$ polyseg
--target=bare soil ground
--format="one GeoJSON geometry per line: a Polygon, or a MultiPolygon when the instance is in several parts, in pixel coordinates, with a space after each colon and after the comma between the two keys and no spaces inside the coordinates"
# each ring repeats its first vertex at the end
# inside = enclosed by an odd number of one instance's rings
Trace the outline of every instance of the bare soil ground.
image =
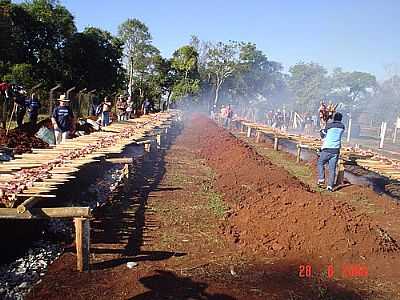
{"type": "Polygon", "coordinates": [[[292,156],[284,153],[274,154],[266,143],[253,148],[202,116],[196,115],[188,121],[183,132],[166,152],[154,153],[142,162],[138,163],[127,188],[121,191],[111,204],[98,213],[92,224],[92,271],[78,274],[75,270],[75,255],[71,249],[52,265],[41,283],[34,288],[27,299],[400,299],[400,289],[397,283],[400,273],[399,248],[396,241],[400,239],[399,212],[397,204],[368,190],[350,186],[330,195],[313,187],[312,165],[295,166],[292,156]],[[125,264],[132,260],[139,265],[130,270],[125,264]]]}

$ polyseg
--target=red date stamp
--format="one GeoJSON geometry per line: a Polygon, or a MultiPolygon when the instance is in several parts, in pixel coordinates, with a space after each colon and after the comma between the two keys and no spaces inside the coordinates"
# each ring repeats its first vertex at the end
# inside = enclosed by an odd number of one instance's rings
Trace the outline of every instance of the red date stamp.
{"type": "MultiPolygon", "coordinates": [[[[344,264],[338,269],[331,265],[326,266],[326,268],[318,271],[315,273],[318,274],[325,273],[329,279],[336,277],[339,275],[343,278],[369,277],[368,276],[368,268],[366,265],[354,264],[344,264]]],[[[311,278],[314,271],[312,265],[308,264],[300,265],[299,264],[298,275],[301,278],[311,278]]]]}

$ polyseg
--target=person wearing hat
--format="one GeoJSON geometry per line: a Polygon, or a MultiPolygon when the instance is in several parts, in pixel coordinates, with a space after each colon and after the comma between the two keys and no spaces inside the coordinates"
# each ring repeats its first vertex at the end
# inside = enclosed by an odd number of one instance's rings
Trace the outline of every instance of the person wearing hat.
{"type": "Polygon", "coordinates": [[[69,133],[74,130],[74,116],[72,111],[69,105],[70,100],[66,98],[66,95],[61,95],[58,100],[60,103],[53,111],[52,118],[51,118],[54,129],[56,144],[59,144],[65,141],[69,137],[69,133]]]}

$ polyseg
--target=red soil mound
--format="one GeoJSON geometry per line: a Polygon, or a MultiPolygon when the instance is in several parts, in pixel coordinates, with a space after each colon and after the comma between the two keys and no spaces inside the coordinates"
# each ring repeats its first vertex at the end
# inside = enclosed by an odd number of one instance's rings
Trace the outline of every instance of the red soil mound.
{"type": "Polygon", "coordinates": [[[234,241],[247,248],[276,256],[288,256],[292,255],[308,257],[341,258],[362,258],[391,255],[397,256],[400,249],[394,240],[366,215],[357,213],[353,207],[335,195],[329,196],[314,192],[294,177],[255,152],[249,145],[245,144],[204,116],[195,115],[187,126],[186,144],[193,145],[193,151],[198,151],[201,156],[205,158],[217,174],[216,183],[217,189],[223,194],[225,202],[230,206],[229,221],[222,226],[222,231],[232,237],[234,241]]]}
{"type": "Polygon", "coordinates": [[[28,123],[24,124],[21,129],[16,128],[9,131],[7,136],[5,130],[0,130],[0,145],[3,146],[14,149],[14,154],[21,154],[26,152],[30,152],[32,148],[44,149],[50,147],[47,143],[36,137],[35,138],[35,134],[40,127],[46,125],[51,119],[45,119],[33,127],[28,123]]]}

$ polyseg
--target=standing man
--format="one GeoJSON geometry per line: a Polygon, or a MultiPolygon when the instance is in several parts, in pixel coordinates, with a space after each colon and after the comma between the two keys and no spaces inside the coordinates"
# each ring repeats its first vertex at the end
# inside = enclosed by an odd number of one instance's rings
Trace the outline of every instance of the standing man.
{"type": "Polygon", "coordinates": [[[318,171],[319,175],[318,186],[321,188],[325,181],[325,174],[324,169],[326,163],[329,167],[329,175],[327,187],[327,191],[332,191],[335,183],[336,169],[337,163],[339,158],[341,145],[341,139],[345,129],[345,125],[341,122],[342,120],[342,113],[336,113],[333,118],[333,122],[327,124],[325,129],[322,129],[320,132],[323,143],[317,165],[318,165],[318,171]]]}
{"type": "Polygon", "coordinates": [[[59,143],[65,142],[65,140],[69,138],[69,133],[75,130],[74,116],[72,111],[69,105],[70,100],[66,98],[66,95],[61,95],[58,101],[60,102],[59,106],[55,107],[52,116],[52,122],[54,129],[56,144],[61,144],[59,143]]]}
{"type": "Polygon", "coordinates": [[[126,115],[126,120],[127,120],[131,119],[132,115],[134,102],[133,103],[132,96],[128,96],[127,104],[126,115]]]}
{"type": "Polygon", "coordinates": [[[231,121],[233,116],[233,111],[230,104],[229,104],[227,108],[226,109],[226,114],[224,122],[224,127],[226,128],[230,128],[231,121]]]}
{"type": "Polygon", "coordinates": [[[39,100],[35,93],[32,93],[31,97],[28,102],[28,106],[27,104],[29,115],[30,121],[32,128],[36,125],[38,118],[39,109],[41,108],[41,105],[39,100]]]}
{"type": "Polygon", "coordinates": [[[150,101],[146,98],[146,99],[143,104],[143,114],[146,115],[149,113],[150,109],[150,105],[151,105],[150,101]]]}
{"type": "Polygon", "coordinates": [[[108,97],[106,96],[102,104],[102,116],[101,121],[102,119],[102,126],[108,126],[110,123],[110,113],[112,104],[108,97]]]}
{"type": "Polygon", "coordinates": [[[122,121],[125,120],[127,105],[127,103],[122,95],[120,95],[116,104],[117,112],[118,121],[122,121]]]}

